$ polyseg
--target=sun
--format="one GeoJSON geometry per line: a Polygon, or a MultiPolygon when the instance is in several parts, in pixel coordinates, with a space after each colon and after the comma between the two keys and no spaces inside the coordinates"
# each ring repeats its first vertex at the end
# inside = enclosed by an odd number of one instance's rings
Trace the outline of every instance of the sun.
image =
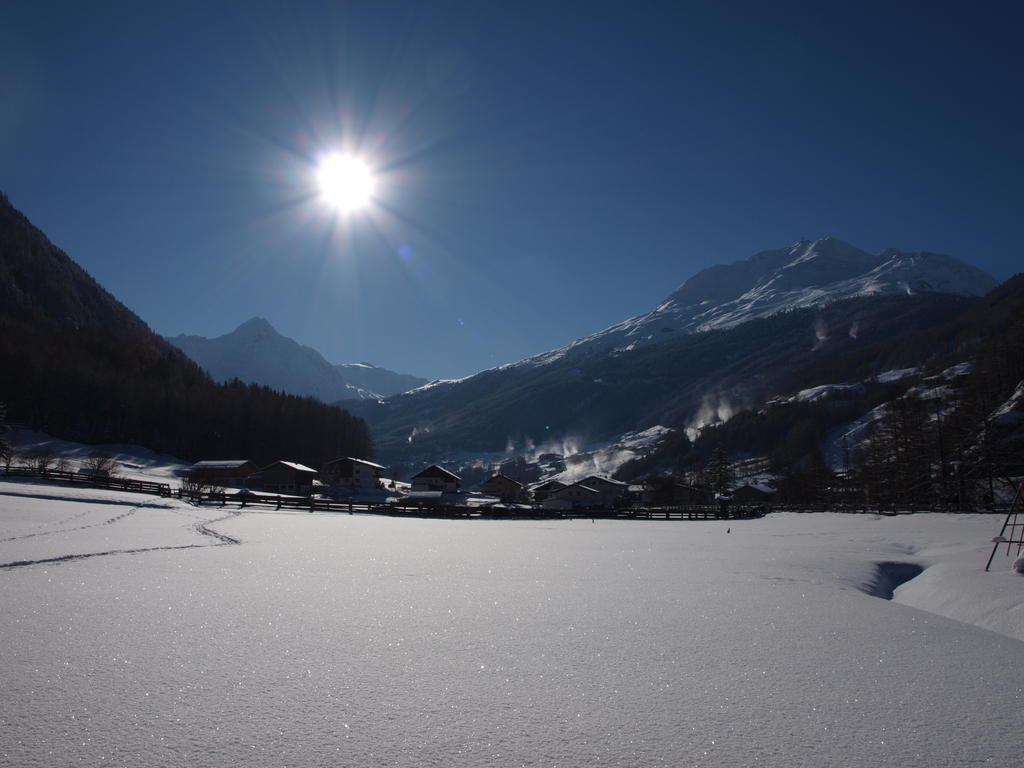
{"type": "Polygon", "coordinates": [[[317,172],[317,179],[322,197],[327,203],[340,212],[345,213],[353,212],[368,205],[372,199],[375,185],[373,175],[368,165],[358,158],[344,154],[333,154],[326,157],[320,162],[317,172]]]}

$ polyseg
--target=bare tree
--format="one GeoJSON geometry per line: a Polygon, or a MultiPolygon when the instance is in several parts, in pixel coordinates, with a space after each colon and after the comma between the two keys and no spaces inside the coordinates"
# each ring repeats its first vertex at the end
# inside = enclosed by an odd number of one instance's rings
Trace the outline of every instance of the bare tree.
{"type": "Polygon", "coordinates": [[[215,493],[225,493],[225,488],[222,484],[205,472],[199,471],[189,471],[182,479],[180,488],[181,496],[189,499],[196,503],[201,503],[204,495],[215,493]]]}
{"type": "Polygon", "coordinates": [[[113,456],[109,452],[102,450],[96,450],[86,459],[83,465],[84,469],[91,475],[97,477],[107,478],[111,476],[115,467],[115,461],[113,456]]]}
{"type": "Polygon", "coordinates": [[[180,487],[181,497],[188,499],[196,503],[200,503],[202,499],[202,494],[209,492],[209,487],[198,473],[188,473],[182,479],[180,487]]]}
{"type": "Polygon", "coordinates": [[[53,451],[45,447],[41,447],[32,450],[26,455],[29,462],[29,466],[45,476],[54,466],[57,457],[53,451]]]}

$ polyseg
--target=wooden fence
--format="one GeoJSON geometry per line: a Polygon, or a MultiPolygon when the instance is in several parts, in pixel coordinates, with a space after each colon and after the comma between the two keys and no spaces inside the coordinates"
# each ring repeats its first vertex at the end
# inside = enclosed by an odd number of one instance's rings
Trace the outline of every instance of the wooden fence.
{"type": "Polygon", "coordinates": [[[540,508],[472,507],[461,505],[425,504],[399,500],[391,503],[373,503],[331,500],[312,497],[278,496],[264,493],[240,494],[217,492],[205,492],[199,495],[187,495],[178,491],[175,495],[191,502],[203,504],[236,505],[240,508],[253,507],[300,510],[311,512],[365,513],[392,516],[457,519],[475,518],[498,519],[563,519],[730,520],[749,519],[762,516],[767,510],[763,507],[740,506],[723,511],[719,506],[701,505],[666,507],[622,507],[603,509],[576,509],[556,510],[540,508]]]}
{"type": "Polygon", "coordinates": [[[12,477],[21,477],[84,485],[92,487],[141,493],[169,497],[173,495],[169,484],[135,480],[99,474],[86,474],[30,467],[10,467],[5,470],[6,475],[12,477]]]}
{"type": "Polygon", "coordinates": [[[842,507],[812,505],[803,507],[792,505],[730,505],[726,510],[716,505],[691,505],[664,507],[633,506],[604,509],[573,509],[561,510],[419,504],[414,502],[373,503],[340,501],[319,498],[273,495],[265,493],[242,494],[219,492],[205,492],[199,495],[184,493],[179,489],[172,490],[169,484],[98,475],[19,466],[5,469],[6,476],[86,485],[91,487],[179,498],[198,504],[236,505],[240,508],[254,507],[301,510],[310,512],[365,513],[392,516],[457,519],[474,518],[501,519],[587,519],[654,520],[739,520],[756,518],[773,511],[816,512],[826,511],[891,515],[909,512],[986,512],[1005,514],[1007,505],[997,505],[984,509],[949,510],[890,508],[858,506],[842,507]]]}

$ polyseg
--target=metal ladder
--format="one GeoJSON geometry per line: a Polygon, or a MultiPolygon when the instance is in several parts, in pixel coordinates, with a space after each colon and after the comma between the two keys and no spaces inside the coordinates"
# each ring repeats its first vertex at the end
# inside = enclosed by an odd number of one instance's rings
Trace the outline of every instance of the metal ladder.
{"type": "Polygon", "coordinates": [[[1020,519],[1024,512],[1021,508],[1024,491],[1024,482],[1018,488],[999,535],[992,539],[994,545],[990,556],[985,568],[987,572],[996,553],[1001,544],[1006,544],[1006,554],[1010,555],[1012,546],[1016,545],[1018,558],[1024,546],[1024,520],[1020,519]]]}

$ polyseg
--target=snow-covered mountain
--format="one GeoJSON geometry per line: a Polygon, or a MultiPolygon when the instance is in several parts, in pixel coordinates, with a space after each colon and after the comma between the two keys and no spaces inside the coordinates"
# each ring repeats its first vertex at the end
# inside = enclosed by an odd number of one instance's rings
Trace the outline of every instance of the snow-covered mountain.
{"type": "Polygon", "coordinates": [[[513,444],[547,445],[568,439],[593,444],[659,425],[681,429],[707,422],[699,414],[753,406],[781,393],[831,383],[838,370],[865,375],[920,362],[949,342],[945,335],[915,336],[907,349],[893,347],[894,340],[928,332],[963,313],[997,284],[992,277],[952,257],[890,250],[874,255],[831,237],[759,253],[743,261],[712,267],[695,274],[655,309],[558,349],[454,381],[437,381],[386,401],[360,404],[353,410],[372,424],[379,456],[437,460],[452,451],[486,453],[513,444]]]}
{"type": "Polygon", "coordinates": [[[695,332],[733,327],[745,322],[795,308],[818,306],[847,298],[893,294],[946,293],[980,297],[996,286],[997,281],[986,273],[951,256],[921,252],[908,253],[889,248],[876,256],[830,236],[813,241],[802,240],[787,248],[760,252],[745,260],[711,267],[694,275],[651,312],[634,317],[556,350],[538,355],[512,365],[543,365],[568,356],[593,354],[618,349],[633,349],[695,332]]]}
{"type": "Polygon", "coordinates": [[[398,393],[422,384],[426,380],[365,364],[332,365],[318,352],[278,333],[267,320],[257,317],[244,323],[232,332],[216,338],[209,338],[184,334],[167,339],[204,369],[217,381],[226,381],[234,378],[263,385],[291,394],[314,397],[324,402],[357,399],[374,399],[398,393]]]}

